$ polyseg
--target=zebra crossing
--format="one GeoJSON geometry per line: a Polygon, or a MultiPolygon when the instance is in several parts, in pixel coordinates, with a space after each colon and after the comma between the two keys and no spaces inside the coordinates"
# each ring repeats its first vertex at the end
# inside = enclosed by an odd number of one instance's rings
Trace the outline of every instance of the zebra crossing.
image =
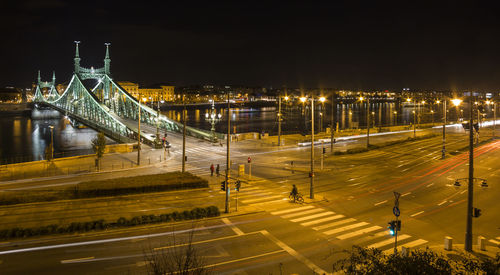
{"type": "Polygon", "coordinates": [[[498,237],[497,237],[494,239],[490,239],[489,242],[499,247],[500,247],[500,236],[498,237]]]}
{"type": "MultiPolygon", "coordinates": [[[[309,227],[333,239],[344,240],[354,239],[357,244],[370,248],[382,249],[384,253],[393,253],[394,249],[394,237],[389,235],[388,230],[380,226],[371,224],[367,222],[358,220],[354,218],[348,218],[343,215],[314,206],[309,205],[300,207],[274,211],[270,212],[271,214],[301,225],[305,227],[309,227]]],[[[415,248],[429,242],[426,240],[418,239],[407,234],[398,235],[398,246],[399,250],[403,246],[410,248],[415,248]]],[[[499,241],[495,241],[500,243],[500,237],[499,241]]]]}
{"type": "MultiPolygon", "coordinates": [[[[281,194],[262,189],[261,187],[255,186],[243,186],[237,194],[239,202],[249,205],[261,206],[265,206],[271,204],[282,203],[286,203],[288,206],[288,198],[285,194],[281,194]]],[[[232,196],[234,197],[237,195],[233,193],[232,196]]]]}

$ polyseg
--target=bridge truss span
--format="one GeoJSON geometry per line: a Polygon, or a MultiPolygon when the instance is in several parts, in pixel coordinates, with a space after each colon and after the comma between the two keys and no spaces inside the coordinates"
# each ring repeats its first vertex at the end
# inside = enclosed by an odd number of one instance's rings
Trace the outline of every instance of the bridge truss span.
{"type": "MultiPolygon", "coordinates": [[[[183,132],[183,124],[170,119],[140,102],[114,81],[110,75],[109,44],[106,44],[106,55],[104,68],[88,69],[81,67],[77,42],[76,48],[74,73],[68,85],[62,94],[58,93],[55,87],[55,73],[51,82],[42,82],[39,73],[35,96],[35,102],[54,108],[86,125],[104,133],[109,137],[120,142],[130,142],[137,139],[139,134],[146,143],[159,143],[159,135],[155,139],[142,133],[138,133],[137,122],[139,118],[139,108],[141,122],[157,127],[163,131],[183,132]],[[91,90],[83,84],[83,80],[93,79],[97,82],[91,90]],[[43,95],[42,89],[48,89],[47,96],[43,95]]],[[[186,134],[201,139],[212,140],[212,134],[208,131],[186,126],[186,134]]],[[[218,133],[219,138],[224,137],[218,133]]]]}

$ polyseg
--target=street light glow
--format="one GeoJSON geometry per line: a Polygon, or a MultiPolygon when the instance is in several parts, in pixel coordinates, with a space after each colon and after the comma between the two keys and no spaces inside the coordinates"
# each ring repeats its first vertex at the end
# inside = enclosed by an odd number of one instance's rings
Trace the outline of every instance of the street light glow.
{"type": "Polygon", "coordinates": [[[305,97],[301,97],[300,100],[301,102],[305,102],[307,98],[305,97]]]}
{"type": "Polygon", "coordinates": [[[411,102],[411,98],[407,98],[406,100],[407,102],[411,102]]]}
{"type": "Polygon", "coordinates": [[[436,103],[439,104],[440,104],[440,100],[437,100],[436,103]]]}
{"type": "Polygon", "coordinates": [[[361,95],[359,98],[360,101],[363,101],[364,99],[363,95],[362,97],[361,95]]]}
{"type": "Polygon", "coordinates": [[[321,97],[319,98],[320,102],[325,102],[326,98],[325,100],[325,97],[321,97]]]}
{"type": "Polygon", "coordinates": [[[288,101],[289,99],[288,95],[287,97],[286,95],[284,98],[285,101],[288,101]]]}
{"type": "Polygon", "coordinates": [[[457,98],[452,100],[451,100],[454,105],[455,106],[459,106],[461,104],[462,100],[457,98]]]}

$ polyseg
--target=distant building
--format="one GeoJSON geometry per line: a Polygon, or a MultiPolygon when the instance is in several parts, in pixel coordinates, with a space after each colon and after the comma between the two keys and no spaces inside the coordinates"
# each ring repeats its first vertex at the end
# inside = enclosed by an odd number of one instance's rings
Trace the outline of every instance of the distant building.
{"type": "Polygon", "coordinates": [[[139,93],[143,102],[149,102],[154,101],[154,102],[163,100],[166,101],[174,101],[174,93],[175,87],[170,85],[158,85],[147,87],[142,88],[136,83],[126,81],[118,82],[118,84],[123,88],[130,94],[137,99],[139,99],[139,93]]]}
{"type": "Polygon", "coordinates": [[[17,88],[11,87],[7,87],[3,88],[0,88],[0,102],[13,103],[21,103],[23,98],[23,94],[22,90],[17,88]]]}

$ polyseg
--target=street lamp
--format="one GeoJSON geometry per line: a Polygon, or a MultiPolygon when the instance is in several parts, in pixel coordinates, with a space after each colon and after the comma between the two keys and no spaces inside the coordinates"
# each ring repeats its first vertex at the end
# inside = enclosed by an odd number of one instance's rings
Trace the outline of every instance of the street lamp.
{"type": "Polygon", "coordinates": [[[211,108],[210,113],[205,113],[205,118],[209,120],[211,124],[211,136],[212,142],[216,142],[217,140],[217,138],[215,134],[215,124],[220,121],[221,117],[222,117],[221,113],[217,114],[217,112],[215,109],[215,103],[214,99],[212,99],[210,100],[211,104],[211,108]]]}
{"type": "Polygon", "coordinates": [[[50,125],[49,126],[51,132],[51,136],[50,151],[50,160],[53,160],[54,149],[53,142],[53,132],[54,126],[50,125]]]}
{"type": "Polygon", "coordinates": [[[321,112],[319,113],[320,117],[320,123],[319,132],[322,132],[323,128],[323,113],[325,112],[324,109],[324,103],[326,100],[326,98],[322,96],[319,99],[319,100],[321,103],[321,112]]]}
{"type": "Polygon", "coordinates": [[[395,120],[394,125],[397,126],[397,113],[399,112],[395,111],[393,112],[395,116],[395,120]]]}
{"type": "MultiPolygon", "coordinates": [[[[369,97],[366,98],[367,104],[366,110],[367,122],[367,148],[369,148],[369,140],[370,122],[370,112],[369,97]]],[[[362,96],[361,97],[360,95],[359,100],[361,103],[364,99],[364,97],[362,96]]]]}
{"type": "Polygon", "coordinates": [[[486,103],[488,105],[493,105],[494,118],[493,123],[493,127],[492,138],[495,139],[496,123],[496,115],[497,103],[489,100],[487,100],[486,103]]]}

